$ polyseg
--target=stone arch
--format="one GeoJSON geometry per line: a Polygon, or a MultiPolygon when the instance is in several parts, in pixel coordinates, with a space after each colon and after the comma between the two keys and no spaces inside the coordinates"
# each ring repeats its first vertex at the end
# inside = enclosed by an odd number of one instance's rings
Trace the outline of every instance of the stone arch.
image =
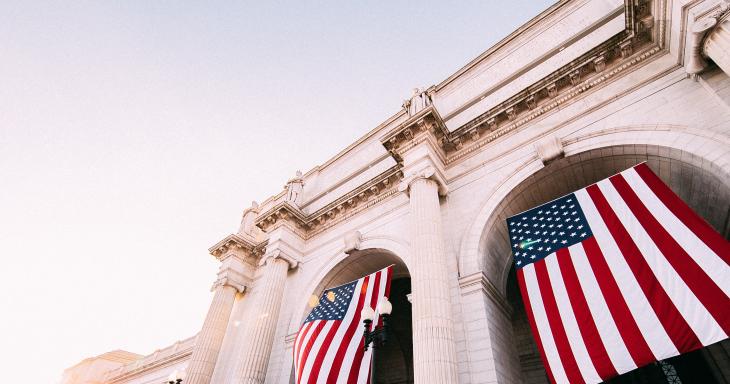
{"type": "MultiPolygon", "coordinates": [[[[476,260],[460,260],[465,267],[470,263],[483,272],[515,310],[512,314],[512,343],[517,346],[516,361],[520,362],[523,383],[547,383],[546,378],[526,320],[514,277],[506,228],[503,224],[508,217],[595,182],[644,161],[688,204],[726,237],[730,237],[730,137],[709,138],[681,127],[666,127],[657,131],[657,127],[627,127],[597,132],[581,137],[564,141],[566,157],[543,167],[539,160],[532,159],[520,165],[490,196],[482,206],[478,232],[478,241],[469,245],[479,255],[476,260]]],[[[707,362],[715,360],[716,349],[727,348],[715,345],[672,360],[678,364],[694,368],[699,367],[708,368],[707,362]]],[[[638,378],[650,373],[651,367],[631,373],[638,378]]],[[[709,375],[709,369],[699,369],[709,375]]]]}
{"type": "MultiPolygon", "coordinates": [[[[489,230],[497,223],[499,215],[507,198],[523,183],[541,172],[549,172],[563,164],[579,161],[598,154],[604,157],[627,154],[637,158],[651,156],[655,158],[664,158],[692,165],[703,172],[709,173],[719,180],[730,180],[730,136],[713,135],[705,131],[677,125],[650,125],[618,127],[589,133],[585,135],[563,140],[566,157],[544,167],[537,156],[517,165],[513,172],[491,190],[481,204],[477,215],[468,228],[462,242],[458,260],[460,274],[466,275],[480,271],[484,272],[488,279],[504,293],[509,264],[489,259],[490,253],[488,252],[489,230]]],[[[625,163],[624,168],[634,165],[625,163]]],[[[572,189],[580,188],[586,185],[579,185],[572,189]]],[[[562,194],[570,192],[567,188],[562,194]]]]}
{"type": "Polygon", "coordinates": [[[410,273],[406,262],[408,253],[408,244],[390,236],[365,236],[360,243],[360,249],[345,253],[341,251],[331,257],[322,269],[308,284],[301,296],[291,320],[289,334],[295,334],[311,309],[308,304],[312,296],[319,297],[326,288],[337,286],[360,278],[390,265],[394,265],[392,278],[390,299],[393,304],[391,339],[384,349],[378,351],[376,359],[376,378],[383,383],[413,383],[412,338],[412,325],[410,305],[406,297],[410,290],[410,273]]]}
{"type": "MultiPolygon", "coordinates": [[[[393,260],[399,260],[407,272],[411,270],[409,244],[402,240],[391,236],[383,235],[375,235],[371,236],[365,235],[361,240],[360,249],[350,254],[346,253],[341,249],[329,256],[315,276],[308,281],[300,295],[295,302],[295,310],[292,317],[289,321],[288,330],[288,334],[292,334],[297,332],[302,321],[306,315],[302,315],[307,311],[307,304],[311,295],[316,294],[320,294],[328,280],[328,276],[334,274],[338,267],[342,265],[347,260],[352,260],[353,257],[367,257],[367,255],[375,255],[379,254],[386,255],[393,260]]],[[[356,279],[362,276],[358,276],[352,280],[356,279]]]]}

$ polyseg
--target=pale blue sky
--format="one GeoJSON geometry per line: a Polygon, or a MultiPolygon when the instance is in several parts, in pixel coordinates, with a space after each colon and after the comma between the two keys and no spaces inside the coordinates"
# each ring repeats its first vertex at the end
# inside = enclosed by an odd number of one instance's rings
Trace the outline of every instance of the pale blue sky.
{"type": "Polygon", "coordinates": [[[320,1],[263,2],[121,1],[5,1],[0,2],[0,289],[0,359],[3,363],[3,383],[55,383],[63,369],[86,357],[118,348],[144,354],[197,333],[206,313],[217,264],[206,248],[237,229],[243,207],[277,192],[295,171],[319,164],[396,112],[413,87],[434,85],[550,5],[550,1],[366,2],[320,1]]]}

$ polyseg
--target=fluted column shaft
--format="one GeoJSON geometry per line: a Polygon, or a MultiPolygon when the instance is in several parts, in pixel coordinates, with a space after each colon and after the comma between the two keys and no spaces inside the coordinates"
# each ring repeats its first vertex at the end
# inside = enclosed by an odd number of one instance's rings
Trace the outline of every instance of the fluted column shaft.
{"type": "Polygon", "coordinates": [[[724,20],[720,20],[715,28],[709,32],[704,41],[703,48],[704,54],[713,60],[726,74],[730,75],[730,19],[725,18],[724,20]]]}
{"type": "Polygon", "coordinates": [[[201,331],[198,335],[187,370],[186,384],[209,384],[212,376],[220,349],[226,330],[237,289],[229,285],[221,284],[216,288],[213,300],[210,306],[201,331]]]}
{"type": "Polygon", "coordinates": [[[412,218],[413,236],[411,240],[414,261],[412,275],[413,309],[414,377],[416,384],[457,383],[457,369],[448,279],[447,262],[444,248],[438,190],[438,185],[434,180],[420,177],[410,182],[410,209],[412,218]]]}
{"type": "Polygon", "coordinates": [[[238,384],[263,384],[265,378],[281,304],[289,263],[281,258],[271,258],[267,260],[261,280],[256,288],[253,311],[250,322],[247,326],[242,352],[240,358],[240,364],[236,374],[238,384]]]}

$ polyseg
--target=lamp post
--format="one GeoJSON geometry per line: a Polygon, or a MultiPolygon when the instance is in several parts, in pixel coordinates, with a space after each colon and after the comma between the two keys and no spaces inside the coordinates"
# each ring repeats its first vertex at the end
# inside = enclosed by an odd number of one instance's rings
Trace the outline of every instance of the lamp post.
{"type": "Polygon", "coordinates": [[[392,305],[385,296],[379,305],[379,314],[382,319],[382,326],[378,327],[378,322],[376,321],[374,326],[370,327],[375,319],[375,311],[371,307],[366,305],[361,311],[361,318],[363,322],[364,330],[364,351],[368,350],[371,343],[373,348],[371,360],[371,382],[375,381],[375,351],[386,344],[388,340],[388,334],[390,330],[389,325],[389,318],[392,311],[392,305]]]}
{"type": "Polygon", "coordinates": [[[176,370],[170,374],[165,384],[178,384],[182,383],[182,382],[185,377],[185,371],[180,371],[176,370]]]}

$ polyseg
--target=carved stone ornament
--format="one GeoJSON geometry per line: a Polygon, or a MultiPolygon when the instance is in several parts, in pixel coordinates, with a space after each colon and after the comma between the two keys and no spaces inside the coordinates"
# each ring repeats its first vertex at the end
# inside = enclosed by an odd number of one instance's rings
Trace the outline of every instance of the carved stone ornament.
{"type": "Polygon", "coordinates": [[[281,251],[277,249],[269,252],[264,255],[259,262],[259,266],[265,265],[270,260],[280,259],[286,261],[289,265],[289,269],[294,269],[298,266],[300,262],[295,258],[286,254],[286,253],[281,251]]]}
{"type": "Polygon", "coordinates": [[[430,165],[420,170],[416,171],[405,177],[398,187],[398,191],[408,193],[411,183],[419,179],[430,179],[435,181],[438,185],[438,192],[440,196],[446,196],[448,192],[448,188],[446,182],[440,173],[432,166],[430,165]]]}
{"type": "Polygon", "coordinates": [[[228,276],[223,276],[216,280],[216,281],[211,288],[211,292],[214,291],[220,287],[225,286],[230,286],[236,289],[238,293],[242,293],[246,290],[246,285],[236,279],[232,278],[228,276]]]}
{"type": "Polygon", "coordinates": [[[565,157],[564,149],[561,141],[558,137],[552,136],[539,141],[535,145],[535,149],[539,157],[545,166],[555,160],[565,157]]]}
{"type": "Polygon", "coordinates": [[[344,252],[348,254],[355,250],[359,250],[360,248],[362,237],[360,232],[356,230],[350,231],[345,234],[343,239],[344,241],[344,252]]]}

